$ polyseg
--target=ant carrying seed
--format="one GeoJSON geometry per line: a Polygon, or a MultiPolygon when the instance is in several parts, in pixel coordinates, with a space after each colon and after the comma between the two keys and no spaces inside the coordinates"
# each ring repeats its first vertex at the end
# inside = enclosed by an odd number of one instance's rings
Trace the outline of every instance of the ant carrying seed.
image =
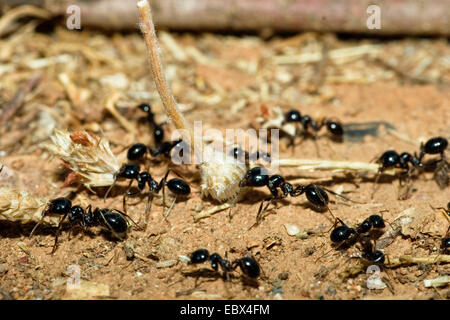
{"type": "Polygon", "coordinates": [[[212,268],[217,272],[220,265],[223,272],[224,277],[229,280],[228,272],[234,271],[238,266],[244,275],[252,279],[257,279],[260,275],[260,267],[256,260],[251,257],[247,256],[234,260],[230,263],[226,258],[222,258],[218,253],[214,253],[210,255],[207,249],[199,249],[190,254],[190,264],[195,264],[202,263],[208,261],[210,262],[212,268]]]}
{"type": "Polygon", "coordinates": [[[326,208],[334,218],[334,216],[328,206],[329,198],[327,193],[320,187],[314,184],[304,185],[299,185],[295,187],[284,179],[281,175],[275,175],[269,176],[267,170],[262,167],[255,167],[247,171],[240,183],[240,187],[260,187],[267,186],[272,195],[272,197],[262,200],[258,212],[256,222],[251,228],[259,224],[262,218],[261,214],[265,212],[272,201],[282,199],[288,196],[295,197],[305,194],[309,202],[315,206],[318,209],[322,210],[326,208]],[[263,210],[263,205],[266,200],[267,203],[263,210]]]}
{"type": "Polygon", "coordinates": [[[403,174],[407,174],[408,180],[408,184],[410,179],[412,171],[414,168],[418,169],[423,167],[420,157],[417,157],[417,155],[412,155],[406,152],[399,154],[394,150],[389,150],[384,152],[376,162],[380,164],[378,172],[376,176],[371,196],[372,200],[376,190],[376,186],[383,171],[389,168],[396,168],[405,169],[403,174]],[[410,168],[409,163],[413,166],[410,168]]]}
{"type": "MultiPolygon", "coordinates": [[[[72,206],[72,202],[68,198],[61,197],[50,201],[47,207],[42,214],[42,219],[49,214],[55,214],[63,216],[58,225],[55,236],[55,242],[53,247],[52,254],[56,251],[59,234],[61,230],[63,222],[67,216],[71,225],[77,224],[84,228],[87,227],[102,226],[109,230],[113,235],[121,240],[125,238],[129,225],[127,218],[134,223],[134,222],[127,214],[115,209],[102,209],[96,208],[92,211],[90,204],[86,209],[86,210],[79,206],[72,206]]],[[[38,222],[29,235],[32,235],[41,222],[38,222]]]]}
{"type": "MultiPolygon", "coordinates": [[[[174,204],[178,196],[182,196],[189,195],[191,191],[190,186],[183,180],[178,178],[174,178],[167,181],[167,177],[172,170],[169,169],[159,183],[154,179],[148,171],[141,171],[138,164],[123,164],[116,176],[114,182],[109,188],[105,194],[104,199],[105,199],[115,184],[117,180],[121,178],[130,180],[129,184],[126,191],[123,196],[123,208],[126,213],[126,196],[130,194],[131,185],[135,179],[137,181],[139,190],[143,191],[147,183],[149,188],[149,192],[147,204],[145,212],[146,222],[147,220],[147,215],[150,209],[151,199],[153,199],[153,195],[158,194],[162,188],[163,194],[163,208],[165,205],[165,189],[166,185],[170,191],[176,195],[172,205],[174,204]]],[[[170,210],[165,215],[166,218],[170,212],[170,210]]]]}
{"type": "Polygon", "coordinates": [[[435,137],[430,139],[424,144],[422,143],[420,147],[420,157],[421,161],[425,154],[435,155],[436,154],[440,154],[440,159],[427,163],[427,167],[432,164],[436,164],[434,172],[434,179],[438,184],[441,189],[446,188],[450,183],[450,178],[449,174],[450,170],[450,165],[445,156],[445,151],[448,146],[448,142],[445,138],[441,137],[435,137]]]}

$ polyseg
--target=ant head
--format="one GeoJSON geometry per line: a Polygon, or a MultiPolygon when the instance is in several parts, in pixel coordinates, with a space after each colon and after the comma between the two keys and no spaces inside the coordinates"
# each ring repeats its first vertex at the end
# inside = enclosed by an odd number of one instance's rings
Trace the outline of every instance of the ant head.
{"type": "Polygon", "coordinates": [[[300,122],[302,118],[301,114],[299,111],[295,110],[289,110],[285,115],[285,122],[289,123],[290,122],[300,122]]]}
{"type": "Polygon", "coordinates": [[[371,215],[368,219],[372,225],[374,229],[381,229],[385,227],[385,223],[383,217],[379,215],[371,215]]]}
{"type": "Polygon", "coordinates": [[[199,249],[190,254],[190,262],[188,263],[192,264],[205,262],[209,257],[209,251],[206,249],[199,249]]]}
{"type": "Polygon", "coordinates": [[[146,103],[143,103],[139,105],[138,108],[143,111],[147,113],[150,113],[151,111],[151,107],[150,105],[146,103]]]}
{"type": "Polygon", "coordinates": [[[62,197],[55,199],[50,202],[46,211],[46,213],[57,214],[63,215],[69,213],[70,210],[72,206],[72,204],[70,200],[66,198],[62,197]]]}
{"type": "Polygon", "coordinates": [[[372,251],[364,252],[362,256],[365,259],[376,264],[383,264],[385,260],[385,255],[382,251],[378,250],[374,250],[376,251],[372,251]]]}
{"type": "Polygon", "coordinates": [[[446,237],[448,238],[443,238],[442,241],[441,245],[442,249],[445,249],[443,250],[450,248],[450,237],[446,237]]]}
{"type": "Polygon", "coordinates": [[[256,167],[247,171],[247,172],[244,177],[241,181],[240,183],[240,187],[260,187],[268,185],[269,179],[268,170],[262,167],[256,167]]]}
{"type": "Polygon", "coordinates": [[[117,174],[117,177],[119,177],[127,179],[136,179],[138,176],[140,169],[139,165],[135,164],[129,164],[131,163],[127,164],[122,165],[122,166],[117,174]]]}

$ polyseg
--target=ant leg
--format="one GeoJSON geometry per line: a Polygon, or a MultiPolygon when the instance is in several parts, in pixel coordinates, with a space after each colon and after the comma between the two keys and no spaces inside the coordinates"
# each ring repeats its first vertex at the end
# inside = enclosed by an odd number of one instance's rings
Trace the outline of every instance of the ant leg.
{"type": "Polygon", "coordinates": [[[126,198],[128,194],[129,196],[129,191],[131,187],[133,180],[131,180],[128,186],[126,191],[123,196],[123,209],[125,213],[127,212],[126,207],[126,198]]]}
{"type": "Polygon", "coordinates": [[[152,205],[153,199],[154,196],[152,192],[149,191],[149,193],[147,199],[146,207],[144,215],[145,219],[144,225],[146,230],[148,223],[150,210],[152,205]]]}
{"type": "Polygon", "coordinates": [[[257,214],[255,223],[247,229],[249,230],[253,228],[254,227],[258,226],[261,222],[262,221],[261,214],[265,212],[270,204],[272,200],[276,199],[274,198],[268,198],[270,199],[266,199],[262,200],[257,214]],[[262,210],[264,201],[267,201],[267,205],[262,210]]]}
{"type": "Polygon", "coordinates": [[[31,237],[34,233],[38,226],[42,223],[44,218],[47,214],[48,213],[46,209],[42,214],[42,216],[39,222],[35,225],[30,233],[29,237],[31,237]]]}
{"type": "Polygon", "coordinates": [[[379,170],[375,179],[371,195],[371,199],[375,198],[374,197],[374,195],[376,191],[376,187],[379,180],[381,176],[382,170],[383,169],[379,169],[379,170]]]}
{"type": "Polygon", "coordinates": [[[116,183],[117,182],[116,175],[114,175],[114,181],[113,183],[108,189],[104,196],[104,202],[106,202],[106,199],[109,193],[112,189],[116,183]]]}
{"type": "Polygon", "coordinates": [[[55,234],[55,240],[53,248],[51,254],[54,254],[57,248],[58,239],[60,232],[62,228],[62,223],[67,216],[68,214],[67,212],[60,221],[58,225],[58,227],[55,234]]]}
{"type": "Polygon", "coordinates": [[[319,191],[317,186],[315,184],[314,186],[316,193],[320,199],[322,201],[320,202],[326,203],[326,207],[329,212],[331,215],[334,221],[335,219],[336,221],[336,218],[329,207],[327,201],[326,202],[322,195],[320,191],[319,191]]]}
{"type": "Polygon", "coordinates": [[[167,220],[167,218],[173,208],[174,204],[175,205],[177,199],[176,195],[171,205],[168,209],[166,213],[163,213],[163,222],[167,220]]]}

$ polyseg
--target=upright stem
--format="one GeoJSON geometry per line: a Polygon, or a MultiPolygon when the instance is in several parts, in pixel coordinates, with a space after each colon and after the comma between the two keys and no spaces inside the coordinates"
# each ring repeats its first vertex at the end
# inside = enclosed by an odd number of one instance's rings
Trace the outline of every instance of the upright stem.
{"type": "Polygon", "coordinates": [[[138,0],[137,5],[140,16],[140,28],[145,40],[148,52],[149,62],[156,85],[167,114],[173,121],[177,129],[181,130],[184,140],[190,141],[191,148],[194,148],[194,135],[192,129],[183,116],[177,105],[176,101],[171,92],[163,72],[160,55],[160,47],[156,35],[150,7],[148,0],[138,0]]]}

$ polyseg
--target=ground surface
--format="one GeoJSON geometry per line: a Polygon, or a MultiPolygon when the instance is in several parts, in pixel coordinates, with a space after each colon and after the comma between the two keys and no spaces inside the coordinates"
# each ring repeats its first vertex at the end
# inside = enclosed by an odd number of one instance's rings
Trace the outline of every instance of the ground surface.
{"type": "MultiPolygon", "coordinates": [[[[236,205],[232,222],[225,211],[194,223],[193,215],[218,203],[200,197],[198,169],[193,166],[179,168],[179,172],[189,181],[193,190],[191,197],[176,204],[167,221],[162,223],[162,207],[156,203],[152,207],[149,226],[145,232],[132,229],[124,242],[117,242],[95,227],[88,233],[76,229],[69,239],[69,230],[63,230],[58,251],[50,256],[54,240],[52,228],[41,228],[31,237],[27,237],[33,226],[0,220],[0,293],[4,298],[29,299],[101,298],[116,299],[449,299],[449,288],[425,288],[423,280],[449,274],[448,265],[413,265],[381,270],[381,276],[391,289],[369,290],[364,266],[350,278],[346,272],[362,262],[357,259],[348,260],[349,254],[358,250],[332,250],[328,234],[311,235],[304,239],[288,235],[283,224],[294,224],[301,230],[328,231],[332,224],[327,213],[319,213],[309,206],[305,197],[287,198],[256,228],[247,230],[254,223],[259,201],[269,194],[264,188],[250,192],[244,201],[236,205]],[[210,266],[189,266],[178,260],[178,255],[187,255],[198,247],[225,254],[232,260],[250,252],[259,262],[265,274],[256,286],[247,285],[235,271],[230,283],[220,278],[190,277],[182,274],[210,266]],[[74,265],[80,268],[83,290],[68,290],[66,284],[72,272],[67,268],[74,265]],[[132,246],[137,257],[127,261],[125,249],[132,246]]],[[[325,135],[318,140],[321,159],[369,162],[389,148],[413,152],[418,149],[416,142],[440,135],[450,139],[450,47],[447,41],[437,39],[359,40],[309,34],[264,40],[259,37],[160,33],[167,78],[189,121],[202,120],[205,127],[248,129],[260,112],[261,105],[298,109],[315,117],[327,115],[340,119],[343,123],[385,121],[395,126],[396,130],[412,141],[382,132],[376,137],[367,137],[361,142],[331,142],[325,135]],[[339,58],[329,53],[338,48],[357,48],[339,58]],[[328,52],[328,59],[320,59],[320,52],[328,52]]],[[[32,22],[0,40],[0,104],[3,108],[37,71],[40,75],[37,87],[27,94],[23,103],[9,119],[1,124],[0,161],[14,172],[14,178],[7,181],[36,195],[52,199],[76,190],[76,186],[63,187],[64,176],[59,159],[49,160],[49,154],[40,147],[55,128],[75,130],[86,129],[109,140],[113,150],[123,162],[126,148],[134,142],[152,143],[151,132],[145,125],[137,126],[140,113],[134,108],[141,102],[151,102],[160,122],[166,118],[149,72],[144,44],[139,33],[108,36],[87,31],[73,32],[58,28],[46,33],[36,33],[32,22]],[[116,92],[120,94],[115,106],[128,122],[138,129],[134,132],[127,130],[105,109],[106,101],[116,92]]],[[[441,213],[433,211],[429,206],[442,207],[450,200],[449,188],[441,190],[432,179],[432,173],[424,173],[414,181],[414,191],[408,200],[398,201],[398,180],[382,180],[372,201],[370,197],[374,179],[348,180],[338,173],[327,186],[335,191],[342,186],[347,196],[363,204],[354,204],[331,196],[330,210],[352,226],[381,210],[386,221],[392,221],[405,209],[414,208],[425,222],[411,227],[410,232],[403,232],[383,250],[390,258],[402,255],[425,257],[436,254],[449,224],[441,213]]],[[[121,209],[123,188],[117,187],[106,201],[85,189],[80,189],[73,203],[121,209]]],[[[280,158],[318,158],[313,140],[305,140],[292,151],[282,145],[280,158]]],[[[305,173],[292,168],[279,168],[286,179],[332,177],[331,173],[305,173]]],[[[130,199],[129,214],[137,221],[145,208],[145,197],[130,199]]],[[[159,180],[167,170],[167,163],[151,164],[151,173],[159,180]]]]}

